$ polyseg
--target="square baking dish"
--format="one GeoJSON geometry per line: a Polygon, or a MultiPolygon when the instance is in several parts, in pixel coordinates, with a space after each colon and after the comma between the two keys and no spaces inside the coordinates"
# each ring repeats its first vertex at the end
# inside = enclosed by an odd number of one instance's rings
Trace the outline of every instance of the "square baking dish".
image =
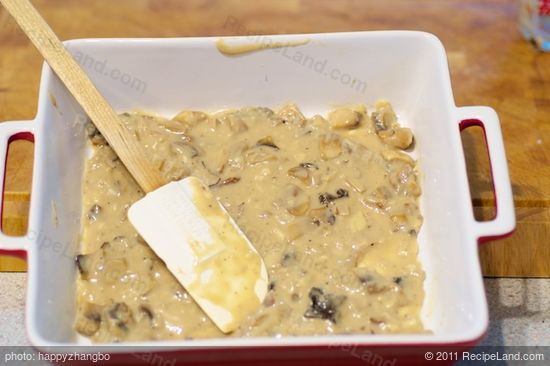
{"type": "Polygon", "coordinates": [[[440,40],[428,33],[405,31],[372,32],[238,37],[223,40],[230,45],[257,43],[307,43],[297,46],[262,50],[230,56],[220,53],[216,46],[217,38],[131,39],[89,39],[66,41],[66,46],[103,94],[118,112],[141,109],[170,116],[184,109],[212,111],[224,108],[250,106],[278,107],[287,102],[295,102],[306,115],[323,114],[338,104],[371,103],[380,98],[391,101],[402,123],[413,130],[416,143],[413,155],[418,159],[422,178],[421,211],[425,219],[418,238],[421,263],[426,273],[423,322],[432,333],[389,335],[352,335],[268,338],[235,338],[128,343],[87,346],[74,332],[76,268],[74,258],[80,248],[81,188],[84,164],[88,153],[84,128],[87,117],[46,64],[43,69],[38,113],[34,121],[0,123],[0,152],[6,156],[8,142],[22,138],[35,141],[35,156],[28,233],[23,237],[0,236],[0,248],[6,253],[26,255],[29,265],[26,311],[28,336],[33,345],[44,351],[74,350],[75,345],[89,352],[108,351],[121,357],[133,352],[170,351],[170,355],[192,362],[240,362],[259,360],[278,362],[295,360],[322,363],[362,362],[367,352],[373,352],[387,360],[408,360],[416,354],[422,361],[421,347],[472,345],[481,339],[488,326],[488,312],[477,253],[478,243],[510,234],[515,226],[514,208],[503,143],[497,114],[489,107],[455,107],[445,52],[440,40]],[[492,221],[478,222],[474,219],[459,130],[477,124],[484,129],[489,153],[498,212],[492,221]]]}

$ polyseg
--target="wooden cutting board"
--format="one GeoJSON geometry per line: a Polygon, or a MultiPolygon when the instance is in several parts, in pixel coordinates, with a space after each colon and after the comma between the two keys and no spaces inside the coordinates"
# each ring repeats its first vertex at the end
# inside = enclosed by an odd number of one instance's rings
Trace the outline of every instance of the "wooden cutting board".
{"type": "MultiPolygon", "coordinates": [[[[264,34],[397,29],[422,30],[436,34],[443,42],[448,53],[456,105],[489,105],[496,109],[500,117],[507,151],[518,220],[516,233],[508,239],[486,244],[479,249],[484,274],[488,276],[519,276],[550,277],[550,55],[539,52],[528,42],[524,41],[517,30],[517,0],[396,0],[392,2],[344,0],[185,0],[91,0],[84,3],[78,0],[33,0],[35,4],[62,39],[97,37],[157,37],[264,34]]],[[[40,72],[41,58],[5,14],[0,10],[0,120],[32,119],[35,113],[40,72]]],[[[469,167],[474,207],[480,217],[488,217],[494,204],[483,145],[474,131],[466,130],[463,138],[469,167]]],[[[13,191],[21,191],[19,180],[28,181],[29,171],[21,168],[17,179],[8,177],[13,191]]],[[[21,166],[30,166],[29,147],[21,149],[17,158],[21,166]]],[[[19,267],[7,267],[3,258],[0,263],[0,270],[19,267]]]]}

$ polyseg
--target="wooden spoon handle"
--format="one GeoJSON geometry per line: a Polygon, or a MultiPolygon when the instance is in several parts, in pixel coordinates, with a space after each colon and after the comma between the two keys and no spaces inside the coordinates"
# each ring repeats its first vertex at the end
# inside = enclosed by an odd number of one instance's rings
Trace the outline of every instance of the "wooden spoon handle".
{"type": "Polygon", "coordinates": [[[142,148],[121,122],[112,108],[99,92],[92,82],[66,49],[45,21],[28,0],[0,0],[0,2],[14,18],[50,66],[84,110],[144,191],[149,193],[165,183],[159,173],[151,164],[142,148]]]}

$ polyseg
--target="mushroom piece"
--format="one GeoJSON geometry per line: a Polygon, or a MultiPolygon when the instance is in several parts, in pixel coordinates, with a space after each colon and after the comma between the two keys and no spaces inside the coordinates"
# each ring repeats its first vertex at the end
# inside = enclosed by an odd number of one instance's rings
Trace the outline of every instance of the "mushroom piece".
{"type": "Polygon", "coordinates": [[[270,147],[263,145],[257,145],[245,152],[245,158],[246,162],[250,165],[254,165],[259,163],[277,160],[276,150],[270,147]]]}
{"type": "Polygon", "coordinates": [[[129,328],[134,322],[134,321],[131,309],[129,308],[127,304],[122,302],[123,303],[116,303],[111,306],[108,311],[107,323],[109,328],[113,334],[119,336],[123,335],[128,332],[129,328]]]}
{"type": "Polygon", "coordinates": [[[375,130],[377,134],[383,142],[391,146],[401,149],[406,149],[412,145],[413,141],[413,135],[411,130],[407,128],[402,128],[397,121],[397,117],[390,103],[384,100],[376,101],[376,110],[371,115],[371,119],[374,125],[375,130]]]}
{"type": "Polygon", "coordinates": [[[182,123],[187,127],[191,127],[199,123],[207,121],[209,117],[206,113],[195,111],[182,111],[172,119],[174,120],[182,123]]]}
{"type": "Polygon", "coordinates": [[[234,134],[247,131],[248,130],[248,126],[243,120],[239,114],[239,112],[235,112],[237,113],[232,113],[226,116],[226,123],[228,123],[229,128],[232,133],[234,134]]]}
{"type": "Polygon", "coordinates": [[[158,126],[168,132],[182,136],[186,141],[190,141],[189,137],[185,135],[185,133],[188,128],[188,126],[180,121],[176,120],[161,120],[158,122],[158,126]]]}
{"type": "Polygon", "coordinates": [[[342,152],[342,142],[340,136],[336,134],[331,133],[321,136],[319,143],[319,147],[322,160],[329,160],[338,157],[342,152]]]}
{"type": "Polygon", "coordinates": [[[151,309],[146,305],[140,305],[138,309],[141,314],[151,321],[154,319],[154,315],[151,309]]]}
{"type": "Polygon", "coordinates": [[[393,130],[380,131],[379,136],[383,142],[387,144],[398,148],[404,150],[410,147],[413,143],[414,138],[412,132],[409,128],[403,128],[399,127],[393,130]]]}
{"type": "Polygon", "coordinates": [[[75,330],[79,333],[85,336],[90,337],[94,335],[99,329],[101,325],[102,317],[101,315],[102,311],[102,307],[99,305],[91,303],[86,303],[84,306],[84,310],[78,315],[75,325],[75,330]]]}
{"type": "Polygon", "coordinates": [[[351,109],[347,108],[341,108],[331,111],[328,115],[328,119],[330,126],[334,129],[350,129],[358,127],[360,123],[362,117],[360,113],[351,109]]]}
{"type": "Polygon", "coordinates": [[[338,199],[349,197],[349,192],[345,189],[341,188],[336,191],[336,195],[326,192],[320,194],[319,197],[319,202],[324,205],[328,205],[338,199]]]}
{"type": "Polygon", "coordinates": [[[95,222],[99,216],[102,210],[102,207],[98,204],[96,203],[91,207],[86,216],[91,222],[95,222]]]}
{"type": "Polygon", "coordinates": [[[184,156],[190,159],[200,155],[200,154],[197,148],[188,142],[184,140],[180,140],[178,141],[174,141],[170,143],[169,148],[170,152],[175,155],[184,156]]]}
{"type": "Polygon", "coordinates": [[[304,317],[309,318],[314,318],[330,320],[331,322],[336,323],[338,316],[338,307],[344,302],[346,298],[345,296],[337,296],[330,294],[325,294],[322,289],[316,287],[312,287],[308,295],[311,301],[311,304],[304,314],[304,317]]]}
{"type": "Polygon", "coordinates": [[[356,267],[353,271],[359,280],[366,288],[368,293],[374,295],[389,291],[398,289],[394,281],[388,281],[385,277],[381,275],[377,272],[364,267],[356,267]]]}
{"type": "Polygon", "coordinates": [[[309,169],[305,168],[301,166],[297,166],[292,168],[287,171],[287,173],[289,176],[297,179],[307,186],[311,186],[313,183],[313,178],[309,169]]]}
{"type": "Polygon", "coordinates": [[[85,124],[85,130],[90,141],[94,146],[100,146],[108,144],[106,140],[99,131],[94,125],[93,123],[89,122],[85,124]]]}
{"type": "Polygon", "coordinates": [[[276,113],[280,118],[283,124],[289,124],[301,126],[305,125],[306,119],[298,108],[295,104],[288,104],[276,113]]]}
{"type": "Polygon", "coordinates": [[[302,189],[297,186],[293,184],[287,184],[282,190],[282,196],[280,200],[281,206],[285,208],[289,213],[295,216],[303,216],[308,210],[310,206],[310,201],[308,196],[302,189]]]}
{"type": "Polygon", "coordinates": [[[391,171],[389,175],[389,180],[390,182],[397,192],[400,192],[406,195],[411,195],[415,197],[419,196],[421,193],[421,189],[417,181],[416,175],[414,170],[412,166],[405,164],[401,164],[401,166],[394,166],[395,170],[391,171]]]}
{"type": "Polygon", "coordinates": [[[413,166],[415,163],[411,156],[405,153],[395,150],[391,149],[393,150],[386,150],[381,153],[381,154],[386,161],[400,161],[407,164],[411,166],[413,166]]]}
{"type": "Polygon", "coordinates": [[[91,256],[90,254],[86,255],[85,255],[80,254],[75,257],[75,261],[80,274],[83,280],[87,280],[90,272],[91,271],[92,263],[91,256]]]}
{"type": "Polygon", "coordinates": [[[272,148],[276,150],[279,150],[279,148],[274,142],[273,138],[271,136],[267,136],[257,141],[256,145],[259,146],[264,146],[272,148]]]}

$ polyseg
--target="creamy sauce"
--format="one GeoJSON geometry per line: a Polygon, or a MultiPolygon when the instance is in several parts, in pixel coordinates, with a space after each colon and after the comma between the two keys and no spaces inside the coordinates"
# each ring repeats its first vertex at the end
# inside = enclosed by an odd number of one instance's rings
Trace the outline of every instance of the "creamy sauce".
{"type": "MultiPolygon", "coordinates": [[[[225,335],[213,324],[130,225],[125,214],[130,205],[144,195],[101,136],[91,128],[90,139],[96,151],[87,164],[84,185],[83,254],[76,260],[79,267],[76,330],[96,342],[240,336],[405,333],[425,331],[419,316],[422,304],[424,273],[417,258],[417,234],[423,221],[418,208],[419,187],[416,162],[403,151],[413,143],[412,131],[400,127],[388,102],[379,102],[370,114],[363,105],[336,109],[325,118],[317,115],[307,120],[296,107],[289,105],[276,112],[266,108],[247,108],[210,114],[185,110],[172,120],[140,113],[121,114],[122,121],[141,143],[155,165],[167,180],[177,180],[192,174],[205,182],[260,253],[267,267],[270,281],[266,298],[231,334],[225,335]]],[[[229,295],[217,286],[209,295],[218,300],[229,295]]]]}
{"type": "Polygon", "coordinates": [[[274,49],[279,48],[294,47],[304,45],[310,42],[309,40],[305,40],[284,42],[261,42],[244,44],[236,45],[228,45],[224,39],[219,39],[216,43],[216,47],[220,53],[231,56],[253,52],[265,49],[274,49]]]}

